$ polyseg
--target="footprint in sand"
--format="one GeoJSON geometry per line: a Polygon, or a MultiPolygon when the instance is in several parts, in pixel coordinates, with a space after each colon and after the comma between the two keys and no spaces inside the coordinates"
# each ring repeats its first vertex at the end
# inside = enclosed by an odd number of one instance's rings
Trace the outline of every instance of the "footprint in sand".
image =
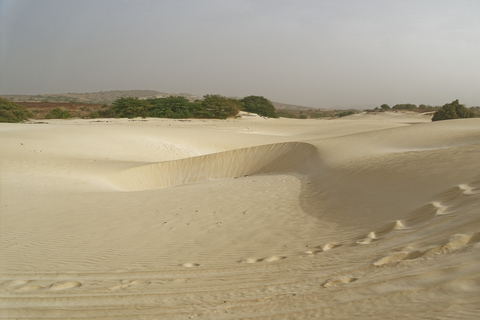
{"type": "Polygon", "coordinates": [[[264,259],[264,261],[271,262],[282,260],[287,258],[284,256],[270,256],[272,257],[268,257],[264,259]]]}
{"type": "Polygon", "coordinates": [[[107,288],[111,291],[114,291],[132,288],[137,288],[145,286],[151,283],[149,281],[135,280],[121,280],[119,285],[107,288]]]}
{"type": "Polygon", "coordinates": [[[471,195],[480,194],[480,187],[477,187],[466,184],[462,184],[457,187],[464,192],[462,193],[466,195],[471,195]]]}
{"type": "Polygon", "coordinates": [[[404,222],[401,220],[397,220],[396,222],[395,220],[395,225],[394,229],[396,230],[400,230],[407,229],[407,227],[406,227],[404,222]]]}
{"type": "Polygon", "coordinates": [[[451,237],[448,242],[443,245],[429,249],[424,253],[428,255],[440,253],[445,253],[459,249],[465,246],[476,242],[480,242],[480,232],[470,235],[460,234],[456,234],[451,237]]]}
{"type": "Polygon", "coordinates": [[[389,223],[383,227],[382,227],[367,234],[367,235],[356,242],[358,244],[369,244],[384,238],[393,231],[407,229],[406,222],[402,220],[396,220],[396,221],[389,223]]]}
{"type": "Polygon", "coordinates": [[[451,237],[448,242],[443,245],[434,247],[424,251],[411,251],[413,252],[403,251],[394,253],[381,258],[372,264],[374,266],[384,266],[390,264],[397,263],[401,261],[410,260],[414,260],[422,257],[428,255],[441,254],[456,250],[468,245],[474,243],[480,242],[480,232],[469,235],[461,234],[456,234],[451,237]]]}
{"type": "Polygon", "coordinates": [[[442,205],[442,203],[440,202],[432,202],[432,205],[437,208],[436,214],[439,215],[444,215],[449,213],[451,213],[446,210],[450,208],[447,206],[442,205]]]}
{"type": "Polygon", "coordinates": [[[341,246],[341,244],[335,243],[328,243],[326,244],[322,247],[323,251],[327,251],[337,247],[341,246]]]}
{"type": "Polygon", "coordinates": [[[245,258],[238,261],[240,263],[247,263],[249,264],[256,263],[264,261],[269,262],[273,262],[285,259],[288,258],[285,256],[269,256],[271,257],[261,258],[245,258]]]}
{"type": "Polygon", "coordinates": [[[43,287],[39,285],[26,285],[17,289],[18,292],[23,292],[36,291],[42,289],[43,289],[43,287]]]}
{"type": "Polygon", "coordinates": [[[250,263],[248,264],[260,262],[264,260],[263,258],[244,258],[246,259],[242,259],[237,262],[242,263],[250,263]]]}
{"type": "Polygon", "coordinates": [[[373,243],[386,237],[392,232],[399,230],[403,230],[413,228],[421,225],[427,222],[431,219],[436,215],[449,214],[445,211],[450,208],[445,206],[438,202],[432,202],[410,213],[405,219],[401,220],[397,220],[386,225],[369,233],[365,236],[356,241],[356,244],[360,244],[364,245],[373,243]]]}
{"type": "Polygon", "coordinates": [[[198,267],[201,265],[197,263],[184,263],[180,265],[180,266],[188,268],[197,267],[198,267]]]}
{"type": "Polygon", "coordinates": [[[345,285],[358,280],[359,279],[355,278],[346,276],[344,277],[339,277],[330,279],[321,284],[325,288],[333,287],[341,285],[345,285]]]}
{"type": "Polygon", "coordinates": [[[22,286],[30,282],[30,280],[9,280],[11,281],[7,281],[1,284],[0,287],[8,287],[12,288],[15,287],[22,286]]]}
{"type": "Polygon", "coordinates": [[[399,262],[408,257],[409,253],[410,252],[397,252],[381,258],[373,263],[373,266],[383,266],[385,265],[399,262]]]}
{"type": "Polygon", "coordinates": [[[82,285],[81,282],[75,281],[70,281],[66,282],[60,282],[53,284],[50,286],[50,290],[56,291],[65,290],[73,288],[79,287],[82,285]]]}
{"type": "Polygon", "coordinates": [[[470,191],[470,188],[466,188],[467,185],[463,184],[465,185],[458,185],[450,188],[439,194],[440,202],[441,202],[447,205],[452,204],[454,204],[456,200],[464,194],[465,194],[465,189],[469,190],[466,192],[470,191]]]}
{"type": "Polygon", "coordinates": [[[305,251],[305,254],[310,255],[315,255],[324,251],[321,249],[317,249],[315,250],[309,250],[305,251]]]}
{"type": "Polygon", "coordinates": [[[320,253],[326,251],[333,249],[337,247],[340,247],[342,244],[331,242],[333,243],[327,243],[327,244],[314,247],[314,249],[306,251],[305,250],[305,254],[310,255],[315,255],[320,253]]]}

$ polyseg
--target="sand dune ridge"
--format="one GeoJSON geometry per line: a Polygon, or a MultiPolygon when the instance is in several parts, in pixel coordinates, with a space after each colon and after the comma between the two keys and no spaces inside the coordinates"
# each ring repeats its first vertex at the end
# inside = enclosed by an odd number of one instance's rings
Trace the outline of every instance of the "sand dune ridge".
{"type": "Polygon", "coordinates": [[[119,188],[126,191],[134,191],[147,190],[178,185],[195,182],[215,179],[234,178],[263,173],[301,172],[306,172],[309,168],[306,164],[316,153],[317,149],[311,144],[300,142],[286,142],[245,148],[205,155],[139,166],[127,169],[115,174],[110,181],[119,188]]]}

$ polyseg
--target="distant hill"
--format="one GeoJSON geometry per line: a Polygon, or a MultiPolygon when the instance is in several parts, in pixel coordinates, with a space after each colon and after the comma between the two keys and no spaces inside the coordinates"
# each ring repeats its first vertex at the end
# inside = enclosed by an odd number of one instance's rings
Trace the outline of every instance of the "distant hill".
{"type": "Polygon", "coordinates": [[[18,102],[64,102],[88,103],[97,104],[111,104],[116,100],[123,97],[137,97],[142,99],[153,98],[160,98],[170,96],[172,95],[183,96],[192,101],[201,98],[187,93],[173,94],[164,93],[152,90],[116,90],[114,91],[105,91],[85,93],[48,94],[34,95],[2,95],[3,98],[11,101],[18,102]]]}

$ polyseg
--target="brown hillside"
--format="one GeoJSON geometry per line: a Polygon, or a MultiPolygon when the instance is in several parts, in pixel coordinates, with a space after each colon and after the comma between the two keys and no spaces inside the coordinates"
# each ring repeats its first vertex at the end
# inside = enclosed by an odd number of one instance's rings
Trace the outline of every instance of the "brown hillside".
{"type": "Polygon", "coordinates": [[[92,112],[97,111],[101,109],[103,105],[101,104],[78,103],[44,102],[15,102],[19,105],[24,107],[28,110],[34,115],[34,119],[45,119],[45,117],[52,109],[58,108],[70,111],[73,117],[82,118],[87,118],[92,112]]]}

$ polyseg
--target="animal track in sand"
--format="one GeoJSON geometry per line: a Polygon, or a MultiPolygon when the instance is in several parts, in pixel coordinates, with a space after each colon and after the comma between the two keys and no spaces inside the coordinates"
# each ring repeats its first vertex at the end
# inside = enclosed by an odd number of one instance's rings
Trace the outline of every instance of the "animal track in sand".
{"type": "Polygon", "coordinates": [[[359,279],[355,278],[346,276],[345,277],[341,277],[329,279],[322,283],[322,286],[325,288],[333,287],[341,285],[345,285],[358,280],[359,279]]]}

